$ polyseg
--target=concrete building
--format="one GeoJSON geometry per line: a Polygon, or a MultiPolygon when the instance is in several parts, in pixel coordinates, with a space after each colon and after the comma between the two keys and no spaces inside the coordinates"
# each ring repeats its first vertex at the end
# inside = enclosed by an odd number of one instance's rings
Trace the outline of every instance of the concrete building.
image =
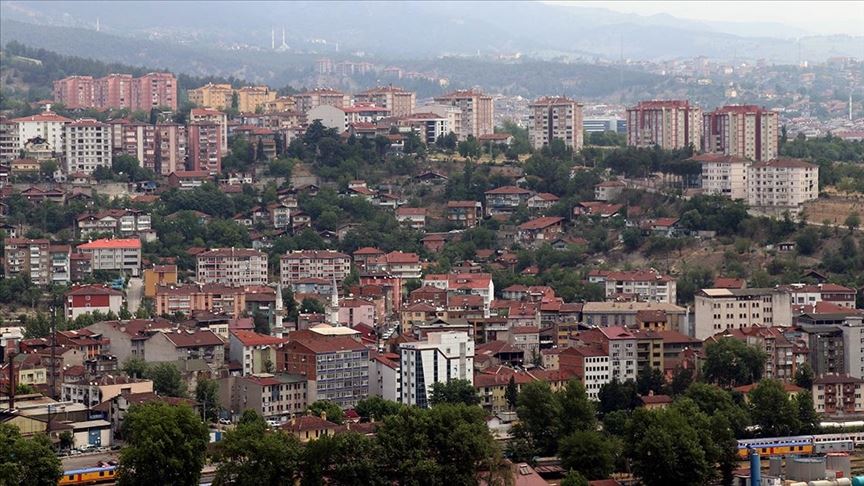
{"type": "Polygon", "coordinates": [[[320,278],[330,280],[335,279],[338,285],[351,271],[351,259],[348,255],[332,250],[299,250],[290,252],[280,258],[280,279],[283,286],[288,288],[295,280],[310,278],[320,278]]]}
{"type": "Polygon", "coordinates": [[[338,133],[345,132],[348,128],[348,118],[343,108],[331,105],[320,105],[310,109],[306,112],[307,120],[311,123],[318,121],[326,128],[336,129],[338,133]]]}
{"type": "Polygon", "coordinates": [[[310,403],[319,400],[330,400],[344,409],[355,407],[356,403],[369,395],[369,350],[363,344],[343,333],[322,334],[311,330],[294,331],[289,334],[287,343],[282,346],[279,355],[279,368],[305,377],[309,382],[308,399],[310,403]]]}
{"type": "Polygon", "coordinates": [[[487,216],[491,216],[499,214],[510,214],[516,211],[520,205],[527,204],[528,199],[534,194],[530,190],[515,186],[502,186],[485,192],[485,211],[487,216]]]}
{"type": "Polygon", "coordinates": [[[156,315],[181,313],[187,315],[197,312],[204,311],[239,318],[253,311],[252,307],[275,307],[276,295],[275,288],[261,285],[239,286],[229,286],[221,284],[169,285],[155,286],[154,304],[156,315]]]}
{"type": "Polygon", "coordinates": [[[104,286],[98,285],[84,285],[82,286],[74,287],[65,293],[64,314],[68,320],[74,320],[80,315],[87,313],[98,312],[105,314],[112,312],[117,316],[122,308],[124,297],[123,292],[104,286]]]}
{"type": "Polygon", "coordinates": [[[605,181],[595,185],[595,200],[608,202],[614,200],[620,196],[627,187],[624,182],[616,180],[612,180],[608,181],[605,181]]]}
{"type": "Polygon", "coordinates": [[[133,239],[101,239],[82,244],[77,246],[78,252],[92,254],[92,271],[100,270],[117,271],[139,277],[141,269],[141,239],[133,239]]]}
{"type": "Polygon", "coordinates": [[[19,276],[27,276],[35,285],[47,285],[53,282],[69,282],[69,247],[65,246],[67,256],[57,255],[55,264],[55,252],[51,250],[58,245],[52,245],[50,240],[44,239],[6,238],[4,242],[4,267],[6,277],[19,276]]]}
{"type": "Polygon", "coordinates": [[[563,97],[543,97],[534,101],[529,107],[528,131],[532,146],[537,150],[549,145],[556,139],[563,141],[566,147],[579,151],[583,145],[583,118],[582,111],[583,105],[573,100],[563,97]]]}
{"type": "Polygon", "coordinates": [[[178,278],[178,270],[176,265],[154,265],[150,268],[145,269],[143,273],[144,289],[144,293],[145,297],[152,298],[156,297],[156,288],[161,285],[169,286],[177,284],[178,278]]]}
{"type": "Polygon", "coordinates": [[[677,331],[688,335],[688,309],[672,304],[653,302],[586,302],[582,308],[582,321],[588,325],[604,327],[613,326],[621,326],[629,328],[649,328],[653,330],[663,329],[677,331]],[[650,328],[644,325],[643,316],[648,312],[662,312],[662,322],[652,322],[650,328]]]}
{"type": "Polygon", "coordinates": [[[234,91],[230,84],[217,84],[209,83],[198,88],[186,90],[189,102],[194,104],[201,108],[216,110],[224,110],[232,107],[232,99],[234,91]]]}
{"type": "Polygon", "coordinates": [[[814,380],[812,390],[814,407],[817,413],[833,416],[856,415],[864,411],[864,380],[843,374],[826,374],[818,377],[814,380]]]}
{"type": "Polygon", "coordinates": [[[69,109],[83,109],[94,107],[94,80],[92,76],[70,76],[53,82],[53,98],[56,103],[59,103],[69,109]]]}
{"type": "Polygon", "coordinates": [[[787,290],[768,288],[755,288],[753,289],[703,289],[695,295],[695,322],[694,337],[703,340],[716,333],[731,329],[739,329],[754,325],[771,326],[792,326],[792,303],[790,294],[787,290]]]}
{"type": "Polygon", "coordinates": [[[251,330],[230,330],[229,337],[229,354],[230,360],[240,363],[243,376],[264,373],[270,373],[277,369],[277,348],[286,341],[282,338],[256,333],[251,330]]]}
{"type": "Polygon", "coordinates": [[[65,168],[67,174],[78,172],[91,175],[98,167],[111,167],[112,161],[112,138],[110,125],[102,123],[92,119],[82,119],[65,125],[65,168]]]}
{"type": "Polygon", "coordinates": [[[153,125],[142,123],[128,123],[124,124],[112,124],[112,137],[113,151],[116,153],[130,155],[136,158],[141,163],[142,167],[156,171],[157,165],[157,127],[153,125]]]}
{"type": "MultiPolygon", "coordinates": [[[[635,380],[638,372],[637,352],[638,348],[638,337],[625,328],[618,326],[613,326],[586,330],[578,333],[577,339],[586,345],[601,349],[609,358],[609,378],[623,382],[629,379],[635,380]]],[[[559,356],[559,367],[561,365],[559,356]]]]}
{"type": "Polygon", "coordinates": [[[94,85],[94,102],[93,106],[99,109],[127,109],[134,110],[132,103],[132,85],[136,82],[130,74],[109,74],[109,75],[96,79],[94,85]]]}
{"type": "Polygon", "coordinates": [[[79,403],[91,408],[103,402],[111,399],[121,394],[153,392],[153,382],[149,380],[143,380],[117,376],[106,375],[93,380],[77,383],[62,383],[61,399],[66,402],[79,403]]]}
{"type": "Polygon", "coordinates": [[[821,302],[829,303],[844,308],[851,309],[855,309],[856,295],[856,290],[845,286],[830,283],[810,284],[791,284],[782,286],[790,291],[793,305],[800,306],[814,306],[821,302]]]}
{"type": "Polygon", "coordinates": [[[457,136],[460,141],[466,140],[469,135],[478,138],[482,135],[494,133],[494,107],[492,97],[475,90],[459,90],[433,99],[437,103],[451,106],[459,109],[459,115],[458,126],[451,125],[451,129],[457,136]]]}
{"type": "Polygon", "coordinates": [[[111,209],[93,213],[82,214],[76,218],[76,229],[80,239],[87,239],[96,235],[105,234],[115,237],[127,237],[149,233],[152,229],[150,214],[138,209],[111,209]]]}
{"type": "Polygon", "coordinates": [[[427,145],[435,143],[440,137],[445,136],[452,131],[450,123],[451,117],[439,115],[435,113],[427,112],[422,112],[404,116],[398,120],[398,125],[403,128],[407,128],[413,130],[421,139],[427,145]]]}
{"type": "Polygon", "coordinates": [[[19,139],[19,128],[18,123],[4,118],[0,118],[0,162],[5,161],[9,161],[18,158],[21,145],[19,139]]]}
{"type": "Polygon", "coordinates": [[[399,251],[396,251],[378,256],[372,256],[365,261],[365,271],[373,273],[381,273],[405,279],[419,279],[422,274],[422,266],[419,255],[415,253],[406,253],[399,251]]]}
{"type": "Polygon", "coordinates": [[[606,298],[610,300],[628,296],[633,296],[640,301],[655,302],[675,304],[677,300],[677,284],[675,279],[651,269],[647,270],[600,272],[592,274],[592,283],[597,283],[604,286],[606,298]]]}
{"type": "Polygon", "coordinates": [[[464,228],[471,228],[478,225],[483,216],[482,205],[480,201],[448,201],[447,206],[447,220],[449,224],[464,228]]]}
{"type": "Polygon", "coordinates": [[[320,88],[294,95],[297,111],[306,114],[312,109],[322,105],[328,105],[340,108],[350,106],[350,98],[348,95],[336,90],[324,88],[320,88]]]}
{"type": "Polygon", "coordinates": [[[597,401],[600,388],[611,381],[612,374],[609,354],[598,347],[592,346],[580,346],[558,349],[554,354],[558,361],[558,369],[573,372],[585,388],[588,398],[597,401]]]}
{"type": "Polygon", "coordinates": [[[237,104],[238,111],[242,113],[254,113],[259,111],[259,107],[263,111],[264,107],[270,102],[275,101],[277,92],[266,86],[262,85],[260,86],[247,86],[236,90],[238,103],[237,104]]]}
{"type": "Polygon", "coordinates": [[[391,116],[399,117],[413,114],[416,103],[416,93],[398,87],[390,86],[383,86],[374,88],[355,95],[355,103],[365,103],[386,108],[389,110],[391,116]]]}
{"type": "Polygon", "coordinates": [[[739,157],[756,161],[766,161],[774,159],[778,156],[779,136],[779,117],[777,112],[772,111],[752,105],[731,105],[718,108],[712,112],[703,114],[703,139],[705,152],[739,157]]]}
{"type": "Polygon", "coordinates": [[[172,123],[160,123],[155,126],[156,134],[156,162],[155,173],[166,176],[172,173],[186,170],[187,146],[187,139],[186,126],[172,123]]]}
{"type": "Polygon", "coordinates": [[[187,152],[188,156],[188,168],[192,171],[205,171],[212,175],[221,173],[222,139],[222,128],[219,124],[207,122],[200,122],[198,123],[190,123],[187,128],[188,138],[187,152]]]}
{"type": "Polygon", "coordinates": [[[191,360],[202,360],[213,369],[221,368],[225,362],[225,341],[210,329],[198,329],[190,330],[178,329],[170,331],[154,333],[149,339],[145,348],[144,359],[147,363],[172,362],[191,360]]]}
{"type": "Polygon", "coordinates": [[[748,194],[747,203],[754,208],[772,210],[779,213],[788,210],[796,214],[805,202],[818,198],[819,188],[819,167],[799,159],[782,158],[784,159],[765,160],[752,164],[748,171],[748,194]]]}
{"type": "Polygon", "coordinates": [[[240,417],[245,410],[253,410],[268,420],[273,419],[281,421],[304,414],[309,403],[307,393],[308,381],[304,376],[280,373],[278,374],[262,373],[257,375],[241,376],[229,376],[219,380],[219,404],[223,409],[232,411],[234,417],[240,417]]]}
{"type": "Polygon", "coordinates": [[[266,285],[268,281],[268,264],[267,255],[260,251],[242,248],[219,248],[197,254],[196,281],[200,284],[218,284],[234,286],[266,285]]]}
{"type": "Polygon", "coordinates": [[[489,317],[489,310],[495,294],[494,285],[491,274],[487,273],[456,273],[452,274],[428,274],[423,277],[422,286],[429,286],[445,290],[448,295],[476,295],[483,298],[484,317],[489,317]]]}
{"type": "Polygon", "coordinates": [[[219,147],[223,156],[228,153],[228,121],[227,114],[218,110],[203,108],[193,108],[190,112],[189,121],[194,124],[198,123],[215,124],[219,125],[219,147]]]}
{"type": "Polygon", "coordinates": [[[424,408],[428,407],[431,389],[434,383],[446,383],[455,379],[467,380],[473,384],[474,370],[474,344],[466,332],[435,332],[427,334],[427,341],[403,343],[399,346],[401,369],[401,404],[414,405],[424,408]]]}
{"type": "Polygon", "coordinates": [[[748,175],[752,162],[747,159],[730,155],[708,154],[695,155],[691,160],[701,163],[701,177],[703,193],[713,195],[721,195],[736,200],[746,201],[748,197],[748,175]]]}
{"type": "Polygon", "coordinates": [[[177,89],[177,81],[173,74],[167,73],[149,73],[133,80],[131,94],[132,100],[131,109],[134,111],[145,111],[149,113],[152,108],[166,108],[176,112],[178,106],[177,89]]]}
{"type": "Polygon", "coordinates": [[[702,147],[701,139],[702,131],[702,113],[700,108],[693,106],[686,100],[654,100],[639,102],[636,106],[627,109],[627,145],[647,148],[655,145],[667,150],[683,148],[692,145],[698,152],[702,147]]]}
{"type": "Polygon", "coordinates": [[[378,396],[391,401],[398,402],[401,397],[401,370],[399,360],[399,355],[394,353],[382,354],[378,353],[370,362],[369,380],[370,384],[369,396],[378,396]]]}
{"type": "Polygon", "coordinates": [[[16,158],[18,151],[23,150],[27,151],[31,145],[41,142],[45,148],[40,150],[45,152],[43,158],[58,158],[65,155],[65,125],[72,123],[71,119],[47,111],[40,114],[9,120],[17,125],[18,139],[19,143],[16,149],[16,158]]]}

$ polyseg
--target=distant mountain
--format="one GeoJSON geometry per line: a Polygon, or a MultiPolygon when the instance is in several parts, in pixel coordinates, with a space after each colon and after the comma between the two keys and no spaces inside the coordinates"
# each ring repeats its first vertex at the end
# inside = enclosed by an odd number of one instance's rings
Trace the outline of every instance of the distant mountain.
{"type": "Polygon", "coordinates": [[[520,52],[533,55],[566,55],[577,58],[634,59],[663,59],[702,56],[723,59],[765,59],[782,63],[796,62],[798,53],[796,39],[801,37],[807,59],[814,61],[837,55],[864,57],[864,37],[834,36],[807,36],[805,31],[770,22],[713,22],[685,20],[669,15],[640,16],[591,7],[573,7],[527,2],[211,2],[203,9],[201,3],[185,1],[109,2],[3,1],[0,5],[0,14],[4,19],[55,26],[95,29],[98,18],[101,31],[123,37],[170,40],[188,46],[224,47],[237,44],[269,48],[273,28],[279,45],[283,26],[290,47],[305,52],[363,51],[369,55],[407,58],[432,57],[444,54],[487,54],[520,52]]]}

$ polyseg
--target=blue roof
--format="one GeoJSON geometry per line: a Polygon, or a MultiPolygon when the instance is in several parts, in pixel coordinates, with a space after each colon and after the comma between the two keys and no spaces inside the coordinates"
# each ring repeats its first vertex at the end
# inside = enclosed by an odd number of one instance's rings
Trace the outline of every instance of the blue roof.
{"type": "Polygon", "coordinates": [[[92,472],[107,471],[115,470],[118,466],[106,466],[104,467],[94,467],[78,469],[64,471],[63,474],[66,475],[80,474],[92,472]]]}

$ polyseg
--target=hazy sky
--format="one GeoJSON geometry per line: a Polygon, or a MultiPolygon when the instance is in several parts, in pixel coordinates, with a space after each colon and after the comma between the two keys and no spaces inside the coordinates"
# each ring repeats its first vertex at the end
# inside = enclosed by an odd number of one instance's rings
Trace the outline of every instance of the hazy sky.
{"type": "Polygon", "coordinates": [[[856,35],[864,35],[864,1],[676,1],[575,1],[561,2],[556,1],[548,3],[564,3],[582,6],[605,8],[621,12],[648,15],[666,13],[677,17],[704,20],[758,22],[762,21],[777,22],[800,28],[816,34],[829,34],[840,33],[856,35]]]}

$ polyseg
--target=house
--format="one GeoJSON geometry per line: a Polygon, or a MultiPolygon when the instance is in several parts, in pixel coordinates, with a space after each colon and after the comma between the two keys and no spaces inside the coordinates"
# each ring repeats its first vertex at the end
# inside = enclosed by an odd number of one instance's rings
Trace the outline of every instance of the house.
{"type": "Polygon", "coordinates": [[[98,312],[105,314],[112,311],[114,315],[118,315],[122,307],[124,293],[105,286],[95,285],[84,285],[75,287],[66,292],[65,297],[64,313],[69,320],[75,320],[78,316],[87,313],[98,312]]]}
{"type": "Polygon", "coordinates": [[[417,181],[424,185],[436,185],[445,183],[448,181],[448,177],[442,174],[432,171],[426,171],[414,177],[417,181]]]}
{"type": "Polygon", "coordinates": [[[318,439],[324,436],[332,436],[338,427],[335,423],[326,420],[326,414],[322,414],[322,416],[306,415],[292,418],[287,422],[281,425],[280,429],[285,431],[295,436],[303,443],[318,439]]]}
{"type": "Polygon", "coordinates": [[[485,192],[485,201],[486,215],[489,216],[503,214],[510,214],[516,211],[519,206],[527,203],[528,199],[533,195],[532,191],[515,186],[503,186],[485,192]]]}
{"type": "Polygon", "coordinates": [[[502,144],[508,147],[512,144],[513,140],[513,136],[508,133],[498,132],[500,133],[491,133],[481,134],[478,138],[478,142],[482,145],[487,145],[487,146],[491,144],[498,145],[502,144]]]}
{"type": "Polygon", "coordinates": [[[61,395],[63,401],[82,404],[91,408],[105,401],[113,398],[121,394],[149,392],[153,392],[153,381],[131,378],[123,376],[104,375],[96,379],[79,383],[63,383],[61,395]]]}
{"type": "Polygon", "coordinates": [[[586,201],[577,203],[573,210],[573,216],[576,217],[584,215],[591,216],[597,216],[604,219],[618,215],[620,215],[624,206],[620,204],[613,204],[597,201],[586,201]]]}
{"type": "Polygon", "coordinates": [[[223,409],[232,411],[235,418],[239,418],[245,410],[254,410],[266,419],[289,419],[303,414],[308,406],[307,392],[308,382],[304,376],[281,373],[276,374],[262,373],[248,376],[230,376],[219,379],[219,404],[223,409]]]}
{"type": "Polygon", "coordinates": [[[471,228],[478,225],[482,218],[482,204],[477,201],[448,201],[447,206],[447,220],[450,225],[463,228],[471,228]]]}
{"type": "Polygon", "coordinates": [[[190,190],[200,186],[204,183],[211,180],[211,176],[209,170],[198,170],[194,171],[178,171],[170,173],[167,178],[167,183],[168,187],[175,188],[182,190],[190,190]]]}
{"type": "Polygon", "coordinates": [[[152,335],[145,349],[144,360],[149,363],[183,361],[197,359],[201,359],[213,368],[221,367],[225,362],[224,348],[225,342],[215,333],[208,329],[183,330],[179,329],[171,332],[159,332],[152,335]]]}
{"type": "Polygon", "coordinates": [[[677,236],[680,231],[679,224],[679,218],[658,218],[644,221],[639,225],[642,231],[648,234],[656,236],[669,237],[669,238],[677,236]]]}
{"type": "Polygon", "coordinates": [[[561,199],[557,196],[550,193],[539,193],[530,197],[527,201],[527,208],[534,213],[545,211],[549,209],[561,199]]]}
{"type": "Polygon", "coordinates": [[[626,187],[626,183],[616,180],[605,181],[595,185],[595,200],[607,202],[614,200],[619,197],[626,187]]]}
{"type": "Polygon", "coordinates": [[[242,376],[259,373],[269,373],[276,369],[277,357],[277,347],[286,341],[283,339],[246,330],[231,330],[229,334],[229,358],[241,364],[242,376]]]}
{"type": "Polygon", "coordinates": [[[399,222],[408,226],[414,229],[422,230],[425,228],[426,220],[426,208],[416,208],[402,207],[396,209],[396,218],[399,222]]]}
{"type": "Polygon", "coordinates": [[[542,217],[531,220],[519,225],[517,235],[517,240],[523,244],[530,245],[553,241],[559,234],[563,233],[563,226],[564,218],[558,217],[542,217]]]}

